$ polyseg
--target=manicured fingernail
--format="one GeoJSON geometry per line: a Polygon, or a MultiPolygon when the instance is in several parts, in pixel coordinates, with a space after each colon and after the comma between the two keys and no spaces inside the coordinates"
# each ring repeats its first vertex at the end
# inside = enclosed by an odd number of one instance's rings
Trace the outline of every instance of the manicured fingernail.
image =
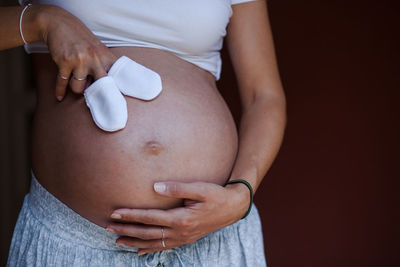
{"type": "Polygon", "coordinates": [[[122,218],[120,214],[116,213],[112,213],[110,217],[114,219],[121,219],[122,218]]]}
{"type": "Polygon", "coordinates": [[[147,254],[146,252],[138,252],[138,255],[141,256],[147,254]]]}
{"type": "Polygon", "coordinates": [[[115,233],[115,230],[111,228],[106,228],[106,231],[111,233],[115,233]]]}
{"type": "Polygon", "coordinates": [[[157,192],[165,192],[166,188],[166,185],[163,183],[155,183],[154,186],[154,190],[157,192]]]}
{"type": "Polygon", "coordinates": [[[128,246],[122,242],[117,242],[116,244],[119,246],[128,246]]]}
{"type": "Polygon", "coordinates": [[[63,97],[61,96],[56,96],[57,100],[60,101],[61,101],[63,97]]]}

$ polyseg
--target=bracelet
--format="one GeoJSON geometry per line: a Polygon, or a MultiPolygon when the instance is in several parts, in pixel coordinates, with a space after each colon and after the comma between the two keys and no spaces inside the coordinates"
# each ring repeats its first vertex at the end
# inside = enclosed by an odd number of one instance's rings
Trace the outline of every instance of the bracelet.
{"type": "Polygon", "coordinates": [[[231,180],[225,183],[227,184],[224,185],[231,184],[241,183],[247,186],[250,192],[250,204],[246,212],[242,218],[240,219],[243,219],[248,216],[249,212],[250,213],[253,202],[253,197],[254,193],[252,188],[250,184],[246,181],[242,179],[239,179],[235,180],[231,180]]]}
{"type": "Polygon", "coordinates": [[[23,16],[25,12],[27,9],[28,8],[33,5],[29,3],[29,4],[26,5],[22,11],[20,16],[19,25],[20,34],[22,39],[24,43],[24,44],[28,44],[27,43],[23,35],[22,30],[22,22],[23,16]]]}

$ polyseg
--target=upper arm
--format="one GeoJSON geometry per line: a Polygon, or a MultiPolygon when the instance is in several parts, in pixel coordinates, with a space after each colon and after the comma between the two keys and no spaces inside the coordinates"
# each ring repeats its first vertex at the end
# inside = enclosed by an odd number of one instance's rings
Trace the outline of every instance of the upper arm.
{"type": "MultiPolygon", "coordinates": [[[[232,5],[233,14],[227,27],[227,34],[225,39],[234,70],[236,75],[239,87],[241,99],[244,106],[249,105],[258,97],[284,97],[282,86],[280,81],[278,69],[276,61],[272,35],[270,28],[266,2],[265,0],[258,0],[236,5],[232,5]]],[[[242,0],[232,0],[232,4],[236,1],[240,2],[242,0]]]]}

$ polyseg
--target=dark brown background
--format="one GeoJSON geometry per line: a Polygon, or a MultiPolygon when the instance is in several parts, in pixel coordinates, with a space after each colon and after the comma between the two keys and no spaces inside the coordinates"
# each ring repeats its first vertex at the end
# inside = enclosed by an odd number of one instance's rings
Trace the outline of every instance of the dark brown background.
{"type": "MultiPolygon", "coordinates": [[[[273,165],[256,195],[256,202],[262,216],[266,254],[269,267],[302,266],[400,266],[398,180],[400,176],[399,165],[399,106],[400,101],[398,65],[399,61],[399,5],[394,1],[377,0],[373,1],[320,1],[268,0],[280,70],[287,98],[288,110],[288,123],[283,145],[273,165]]],[[[29,59],[21,48],[0,52],[0,125],[1,222],[1,265],[5,262],[12,230],[28,184],[29,164],[29,126],[35,98],[29,71],[29,59]]],[[[225,48],[223,54],[224,63],[222,77],[218,85],[238,120],[240,112],[234,77],[225,48]]]]}

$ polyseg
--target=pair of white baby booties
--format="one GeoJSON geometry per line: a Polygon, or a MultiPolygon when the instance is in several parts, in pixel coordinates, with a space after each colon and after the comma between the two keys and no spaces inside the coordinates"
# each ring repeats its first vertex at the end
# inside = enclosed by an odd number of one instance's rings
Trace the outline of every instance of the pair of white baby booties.
{"type": "Polygon", "coordinates": [[[84,95],[86,104],[90,110],[93,119],[96,125],[101,129],[105,131],[112,132],[122,129],[126,126],[128,116],[126,100],[122,94],[132,97],[144,100],[151,100],[160,94],[162,87],[161,78],[159,74],[148,68],[136,62],[125,56],[122,56],[114,63],[108,73],[108,75],[97,80],[84,90],[84,95]]]}

